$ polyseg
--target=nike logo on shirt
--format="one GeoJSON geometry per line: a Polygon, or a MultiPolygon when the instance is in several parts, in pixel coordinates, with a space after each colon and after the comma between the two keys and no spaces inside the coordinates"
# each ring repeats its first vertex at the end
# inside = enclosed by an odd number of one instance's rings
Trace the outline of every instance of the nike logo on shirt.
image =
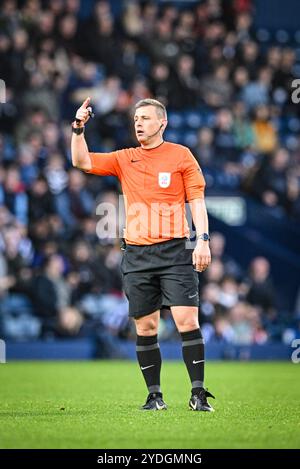
{"type": "Polygon", "coordinates": [[[206,360],[201,360],[197,361],[193,360],[193,364],[197,364],[205,361],[206,360]]]}
{"type": "Polygon", "coordinates": [[[153,365],[155,364],[144,367],[141,367],[141,369],[142,371],[154,366],[156,365],[153,365]]]}
{"type": "Polygon", "coordinates": [[[140,160],[131,160],[132,163],[142,161],[140,160]]]}

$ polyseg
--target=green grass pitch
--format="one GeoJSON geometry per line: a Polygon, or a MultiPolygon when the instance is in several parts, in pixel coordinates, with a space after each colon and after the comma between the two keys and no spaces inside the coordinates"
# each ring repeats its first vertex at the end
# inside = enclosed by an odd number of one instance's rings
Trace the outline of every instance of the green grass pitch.
{"type": "Polygon", "coordinates": [[[300,365],[289,363],[260,363],[208,362],[206,368],[206,382],[209,389],[217,398],[211,401],[216,411],[212,413],[195,412],[188,410],[190,386],[186,370],[182,362],[164,361],[162,371],[162,385],[165,399],[169,407],[167,411],[143,412],[138,409],[145,402],[146,389],[136,363],[127,361],[96,361],[92,362],[11,362],[0,366],[1,383],[0,388],[1,411],[0,448],[138,448],[142,449],[159,448],[177,449],[194,448],[300,448],[300,365]]]}

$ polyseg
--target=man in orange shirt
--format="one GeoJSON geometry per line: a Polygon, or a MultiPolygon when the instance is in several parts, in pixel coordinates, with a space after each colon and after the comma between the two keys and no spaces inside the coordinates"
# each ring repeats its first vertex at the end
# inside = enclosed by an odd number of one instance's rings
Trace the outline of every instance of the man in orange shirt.
{"type": "Polygon", "coordinates": [[[124,282],[124,289],[129,302],[129,315],[134,318],[137,332],[137,356],[149,393],[143,410],[163,410],[167,408],[161,392],[160,381],[161,357],[157,337],[160,309],[165,306],[170,308],[177,328],[181,336],[183,356],[192,385],[192,389],[189,407],[197,411],[213,411],[206,398],[213,397],[204,387],[204,343],[198,320],[198,275],[196,271],[204,271],[212,261],[209,247],[208,220],[204,197],[205,182],[200,167],[187,147],[163,141],[163,133],[167,125],[167,114],[164,105],[154,99],[143,99],[135,105],[134,121],[136,137],[141,146],[107,153],[90,153],[84,137],[84,127],[90,116],[88,97],[76,113],[76,119],[72,125],[72,161],[74,166],[88,173],[99,175],[113,175],[118,177],[121,183],[125,201],[126,221],[124,235],[126,246],[121,266],[124,282]],[[189,202],[197,235],[197,243],[193,252],[185,247],[189,234],[185,213],[185,200],[189,202]]]}

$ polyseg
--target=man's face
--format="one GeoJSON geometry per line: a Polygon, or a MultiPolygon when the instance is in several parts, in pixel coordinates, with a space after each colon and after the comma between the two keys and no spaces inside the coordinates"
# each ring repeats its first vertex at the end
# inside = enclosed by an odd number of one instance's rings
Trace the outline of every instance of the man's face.
{"type": "Polygon", "coordinates": [[[157,111],[155,107],[151,105],[147,106],[144,106],[136,110],[134,118],[135,128],[136,137],[139,143],[147,143],[152,140],[160,138],[161,133],[158,129],[163,130],[162,124],[166,123],[166,119],[159,118],[157,111]]]}

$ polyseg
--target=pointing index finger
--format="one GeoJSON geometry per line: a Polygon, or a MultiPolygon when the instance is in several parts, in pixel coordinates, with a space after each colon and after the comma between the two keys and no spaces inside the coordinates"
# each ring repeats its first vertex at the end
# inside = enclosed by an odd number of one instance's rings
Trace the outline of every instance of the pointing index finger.
{"type": "Polygon", "coordinates": [[[81,107],[86,108],[87,108],[90,102],[90,97],[89,97],[87,98],[86,98],[81,107]]]}

